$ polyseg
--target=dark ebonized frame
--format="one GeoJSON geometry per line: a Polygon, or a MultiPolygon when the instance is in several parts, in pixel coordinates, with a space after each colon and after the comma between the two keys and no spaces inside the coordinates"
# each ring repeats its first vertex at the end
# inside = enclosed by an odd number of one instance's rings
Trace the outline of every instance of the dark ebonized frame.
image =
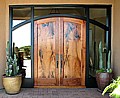
{"type": "Polygon", "coordinates": [[[93,82],[93,86],[90,81],[92,81],[90,76],[89,75],[89,24],[91,23],[105,30],[106,32],[106,41],[107,53],[110,49],[111,51],[111,9],[112,5],[81,5],[77,4],[79,5],[74,4],[70,5],[71,4],[61,5],[63,4],[59,5],[10,5],[9,8],[9,13],[10,11],[9,18],[9,34],[10,48],[11,51],[9,52],[12,53],[12,31],[13,31],[18,28],[28,23],[31,23],[31,62],[32,66],[31,64],[32,71],[31,76],[33,77],[29,78],[25,78],[23,85],[23,87],[34,87],[34,22],[35,20],[47,18],[52,17],[60,17],[64,16],[74,18],[81,19],[86,21],[86,87],[95,87],[93,82]],[[34,7],[52,8],[81,8],[81,7],[85,8],[85,16],[81,16],[65,14],[52,14],[44,16],[34,18],[34,7]],[[12,28],[13,22],[13,9],[16,8],[27,8],[30,7],[31,9],[31,17],[30,19],[18,24],[13,27],[12,28]],[[107,24],[105,25],[101,23],[94,20],[90,19],[89,14],[89,9],[91,8],[102,8],[107,10],[107,17],[106,22],[107,24]]]}

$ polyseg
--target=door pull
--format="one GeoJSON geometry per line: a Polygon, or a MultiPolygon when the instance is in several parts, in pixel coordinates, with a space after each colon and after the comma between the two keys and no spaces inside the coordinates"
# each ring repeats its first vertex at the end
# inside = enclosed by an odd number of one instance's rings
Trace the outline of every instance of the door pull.
{"type": "Polygon", "coordinates": [[[62,59],[61,61],[61,70],[62,68],[62,59]]]}
{"type": "Polygon", "coordinates": [[[56,68],[58,68],[58,61],[56,61],[57,65],[56,63],[56,68]]]}

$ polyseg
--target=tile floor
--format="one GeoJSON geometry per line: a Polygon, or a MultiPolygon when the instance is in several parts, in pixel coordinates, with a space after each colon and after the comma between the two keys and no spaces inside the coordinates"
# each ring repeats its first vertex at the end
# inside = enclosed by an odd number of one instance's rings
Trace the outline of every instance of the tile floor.
{"type": "Polygon", "coordinates": [[[108,94],[107,94],[104,96],[102,96],[100,92],[97,91],[97,88],[22,88],[20,93],[15,95],[9,95],[5,93],[4,89],[0,90],[0,98],[109,98],[108,94]]]}

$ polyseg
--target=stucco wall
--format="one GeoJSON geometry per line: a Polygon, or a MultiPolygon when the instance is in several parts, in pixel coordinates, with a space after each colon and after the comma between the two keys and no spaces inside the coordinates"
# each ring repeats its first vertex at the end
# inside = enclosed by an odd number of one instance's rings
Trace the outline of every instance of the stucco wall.
{"type": "Polygon", "coordinates": [[[119,75],[120,77],[120,10],[119,12],[120,6],[120,0],[115,0],[114,5],[115,5],[114,8],[114,16],[113,29],[114,27],[113,36],[113,61],[114,71],[114,75],[117,76],[119,75]]]}
{"type": "Polygon", "coordinates": [[[80,4],[112,4],[114,0],[68,0],[70,1],[66,0],[6,0],[6,3],[9,4],[62,4],[60,3],[65,4],[77,4],[75,3],[80,4]]]}
{"type": "MultiPolygon", "coordinates": [[[[9,37],[9,5],[31,5],[35,4],[33,5],[48,4],[114,4],[114,0],[0,0],[0,29],[1,27],[0,32],[0,55],[1,53],[0,58],[0,89],[2,86],[2,81],[1,77],[4,71],[5,61],[5,42],[9,37]]],[[[119,56],[116,56],[116,61],[115,59],[114,63],[116,67],[115,68],[115,70],[117,70],[119,69],[119,56]]],[[[115,48],[114,51],[115,53],[115,55],[119,54],[119,49],[117,49],[116,48],[118,48],[118,45],[114,45],[115,48]]],[[[115,0],[119,2],[119,4],[116,3],[117,7],[116,5],[116,8],[119,7],[120,2],[119,0],[115,0]]],[[[114,39],[115,43],[117,42],[118,43],[120,42],[116,39],[114,39]]],[[[116,16],[118,18],[114,20],[119,21],[117,19],[120,17],[116,16]]],[[[115,11],[116,12],[120,15],[119,12],[115,11]]],[[[116,33],[119,34],[119,32],[118,33],[116,29],[116,33]]],[[[119,74],[119,72],[115,73],[118,74],[119,74]]],[[[120,32],[120,30],[118,27],[119,30],[120,32]]],[[[115,36],[117,37],[116,34],[115,36]]],[[[118,23],[120,22],[118,22],[116,22],[118,23]]]]}
{"type": "Polygon", "coordinates": [[[0,88],[2,88],[2,78],[1,80],[2,76],[3,72],[4,74],[5,62],[5,57],[6,59],[5,54],[5,48],[6,44],[5,46],[6,39],[5,41],[6,36],[5,38],[6,32],[5,19],[5,15],[6,17],[5,12],[5,4],[4,0],[0,0],[0,88]]]}

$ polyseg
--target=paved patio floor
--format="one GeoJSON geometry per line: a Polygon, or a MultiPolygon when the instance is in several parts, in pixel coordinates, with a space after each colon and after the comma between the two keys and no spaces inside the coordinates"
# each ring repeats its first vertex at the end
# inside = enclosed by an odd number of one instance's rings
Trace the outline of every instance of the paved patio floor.
{"type": "Polygon", "coordinates": [[[4,89],[2,90],[0,90],[0,98],[109,98],[108,94],[107,94],[104,96],[102,96],[100,92],[97,91],[97,88],[84,88],[86,89],[78,88],[22,88],[20,93],[15,95],[9,95],[5,93],[4,89]]]}

